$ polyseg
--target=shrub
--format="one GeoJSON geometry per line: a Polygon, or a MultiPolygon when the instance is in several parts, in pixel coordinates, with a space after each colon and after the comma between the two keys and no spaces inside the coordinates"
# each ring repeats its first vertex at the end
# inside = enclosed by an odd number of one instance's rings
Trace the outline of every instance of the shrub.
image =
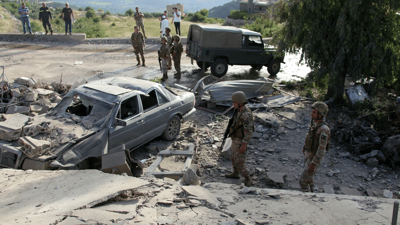
{"type": "Polygon", "coordinates": [[[31,26],[32,32],[37,32],[42,31],[42,27],[43,29],[42,25],[35,21],[31,20],[30,24],[31,26]]]}
{"type": "Polygon", "coordinates": [[[96,14],[94,10],[90,10],[86,12],[86,18],[92,18],[96,16],[96,14]]]}
{"type": "Polygon", "coordinates": [[[228,18],[235,19],[247,19],[249,15],[250,14],[246,11],[242,10],[243,11],[236,10],[232,10],[229,15],[228,18]]]}
{"type": "Polygon", "coordinates": [[[99,9],[96,11],[103,11],[104,13],[104,10],[103,9],[99,9]]]}
{"type": "Polygon", "coordinates": [[[129,16],[133,16],[134,15],[134,11],[131,9],[129,9],[124,13],[129,16]]]}
{"type": "Polygon", "coordinates": [[[101,19],[99,18],[101,17],[94,16],[96,17],[92,17],[94,23],[99,23],[101,19]]]}
{"type": "Polygon", "coordinates": [[[94,12],[94,9],[92,7],[88,6],[85,8],[85,11],[88,11],[93,10],[94,12]]]}
{"type": "Polygon", "coordinates": [[[248,24],[244,25],[244,28],[254,31],[258,32],[264,37],[271,37],[275,31],[279,30],[282,27],[273,21],[260,18],[257,18],[252,24],[248,24]]]}
{"type": "Polygon", "coordinates": [[[146,12],[142,13],[144,14],[145,18],[153,18],[153,15],[150,13],[146,12]]]}
{"type": "Polygon", "coordinates": [[[78,8],[78,11],[84,11],[84,9],[82,8],[78,8]]]}
{"type": "Polygon", "coordinates": [[[116,26],[115,22],[114,22],[110,25],[112,26],[116,26]]]}
{"type": "Polygon", "coordinates": [[[75,33],[85,33],[88,38],[105,37],[106,37],[106,35],[105,28],[102,27],[100,23],[95,23],[92,18],[87,18],[83,17],[78,19],[77,19],[73,27],[75,33]]]}

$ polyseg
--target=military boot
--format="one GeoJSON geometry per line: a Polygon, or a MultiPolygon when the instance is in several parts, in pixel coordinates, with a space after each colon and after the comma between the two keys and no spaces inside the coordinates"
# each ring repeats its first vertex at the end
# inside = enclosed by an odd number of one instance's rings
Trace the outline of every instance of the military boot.
{"type": "Polygon", "coordinates": [[[51,35],[53,35],[53,30],[51,30],[51,35]]]}
{"type": "Polygon", "coordinates": [[[226,174],[225,177],[228,178],[239,179],[240,177],[238,171],[234,169],[234,172],[230,174],[226,174]]]}
{"type": "Polygon", "coordinates": [[[163,76],[161,80],[164,81],[168,79],[168,75],[167,74],[163,74],[163,76]]]}
{"type": "Polygon", "coordinates": [[[137,66],[140,66],[141,65],[140,60],[136,60],[139,62],[135,65],[137,66]]]}
{"type": "Polygon", "coordinates": [[[142,66],[147,66],[145,64],[145,60],[143,55],[142,57],[142,62],[143,62],[142,66]]]}
{"type": "Polygon", "coordinates": [[[49,34],[48,33],[48,30],[45,30],[45,35],[49,34]]]}
{"type": "Polygon", "coordinates": [[[246,176],[245,179],[244,183],[246,187],[249,187],[253,185],[251,178],[248,176],[246,176]]]}
{"type": "Polygon", "coordinates": [[[180,73],[176,73],[174,76],[174,78],[181,78],[181,74],[180,73]]]}

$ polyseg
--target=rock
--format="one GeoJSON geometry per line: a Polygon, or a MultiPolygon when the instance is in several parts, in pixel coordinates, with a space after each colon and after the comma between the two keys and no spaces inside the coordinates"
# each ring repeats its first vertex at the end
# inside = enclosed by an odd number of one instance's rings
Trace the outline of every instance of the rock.
{"type": "Polygon", "coordinates": [[[269,224],[270,224],[270,221],[268,220],[256,220],[255,223],[256,224],[262,225],[269,224]]]}
{"type": "Polygon", "coordinates": [[[7,109],[6,114],[14,114],[19,113],[24,114],[28,114],[30,110],[30,107],[22,106],[18,106],[12,105],[7,109]]]}
{"type": "Polygon", "coordinates": [[[338,173],[335,171],[330,171],[326,173],[329,177],[331,177],[336,174],[338,173]]]}
{"type": "Polygon", "coordinates": [[[366,165],[367,165],[371,167],[377,167],[379,163],[379,161],[375,158],[369,158],[368,160],[367,158],[366,165]]]}
{"type": "Polygon", "coordinates": [[[257,139],[261,137],[262,137],[263,134],[258,132],[253,132],[252,138],[257,138],[257,139]]]}
{"type": "Polygon", "coordinates": [[[275,184],[279,185],[283,185],[284,183],[284,177],[287,175],[283,173],[269,172],[267,172],[267,180],[275,184]]]}
{"type": "Polygon", "coordinates": [[[372,150],[369,154],[369,156],[367,157],[371,158],[376,157],[378,155],[379,151],[380,150],[372,150]]]}
{"type": "Polygon", "coordinates": [[[366,160],[369,158],[369,153],[365,154],[358,156],[365,161],[366,160]]]}
{"type": "Polygon", "coordinates": [[[344,193],[342,194],[349,195],[361,196],[361,193],[356,189],[354,189],[346,187],[341,187],[341,191],[344,193]]]}
{"type": "Polygon", "coordinates": [[[373,197],[378,197],[382,196],[383,192],[381,190],[367,189],[366,192],[368,196],[373,197]]]}
{"type": "Polygon", "coordinates": [[[374,168],[370,171],[371,176],[375,178],[378,174],[379,173],[379,169],[376,167],[374,168]]]}
{"type": "Polygon", "coordinates": [[[81,122],[81,117],[74,114],[73,115],[72,113],[71,118],[74,122],[79,123],[81,122]]]}
{"type": "Polygon", "coordinates": [[[91,129],[93,127],[93,123],[87,120],[83,120],[82,122],[83,126],[87,129],[91,129]]]}
{"type": "Polygon", "coordinates": [[[261,173],[265,171],[265,169],[257,167],[256,170],[257,171],[261,173]]]}
{"type": "Polygon", "coordinates": [[[392,199],[393,197],[393,193],[392,192],[388,190],[384,190],[383,192],[383,196],[387,198],[392,199]]]}
{"type": "Polygon", "coordinates": [[[346,96],[350,104],[353,105],[360,101],[361,102],[362,102],[367,99],[369,100],[370,99],[368,95],[365,90],[364,86],[362,85],[354,85],[356,86],[351,86],[346,89],[346,96]]]}
{"type": "Polygon", "coordinates": [[[30,111],[33,112],[40,112],[41,111],[43,107],[39,105],[31,105],[30,107],[30,111]]]}
{"type": "Polygon", "coordinates": [[[200,179],[195,172],[190,167],[185,173],[183,176],[182,181],[183,184],[188,185],[200,185],[201,183],[200,179]]]}
{"type": "Polygon", "coordinates": [[[387,159],[388,159],[391,164],[392,167],[395,168],[395,164],[398,162],[400,162],[400,135],[396,135],[388,138],[381,149],[382,152],[386,158],[387,159]]]}
{"type": "Polygon", "coordinates": [[[386,160],[386,158],[384,154],[380,151],[379,151],[376,157],[379,161],[380,162],[385,162],[386,160]]]}
{"type": "Polygon", "coordinates": [[[29,92],[26,92],[25,95],[25,101],[31,102],[35,102],[38,98],[38,93],[33,91],[29,92]]]}
{"type": "Polygon", "coordinates": [[[245,221],[240,219],[239,219],[234,220],[237,222],[237,225],[250,225],[252,224],[245,221]]]}
{"type": "Polygon", "coordinates": [[[53,106],[52,105],[50,101],[51,100],[49,100],[45,98],[40,98],[38,102],[39,102],[39,105],[44,106],[42,107],[48,106],[49,108],[53,106]]]}
{"type": "Polygon", "coordinates": [[[277,128],[280,126],[278,118],[272,113],[269,113],[265,114],[261,114],[255,115],[255,120],[266,126],[270,127],[277,128]]]}
{"type": "Polygon", "coordinates": [[[37,88],[41,86],[40,84],[35,78],[31,77],[28,82],[28,86],[31,87],[37,88]]]}
{"type": "Polygon", "coordinates": [[[324,192],[328,194],[336,194],[334,192],[333,185],[324,185],[324,192]]]}
{"type": "Polygon", "coordinates": [[[254,187],[246,187],[244,188],[240,190],[239,189],[239,194],[243,194],[254,193],[258,192],[256,191],[258,190],[254,187]]]}
{"type": "Polygon", "coordinates": [[[14,83],[21,85],[28,86],[29,86],[29,81],[30,79],[26,77],[20,77],[15,79],[14,78],[14,83]]]}
{"type": "Polygon", "coordinates": [[[277,132],[279,133],[277,134],[281,134],[285,133],[285,131],[284,127],[280,127],[277,132]]]}
{"type": "Polygon", "coordinates": [[[12,97],[21,97],[22,96],[18,88],[13,88],[15,89],[11,89],[11,93],[12,97]]]}

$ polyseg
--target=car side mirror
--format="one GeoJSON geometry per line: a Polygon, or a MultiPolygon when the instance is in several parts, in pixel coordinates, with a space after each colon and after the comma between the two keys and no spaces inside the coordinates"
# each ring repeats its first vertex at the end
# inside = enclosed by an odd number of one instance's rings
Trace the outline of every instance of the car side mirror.
{"type": "Polygon", "coordinates": [[[127,122],[119,119],[116,119],[117,123],[117,126],[125,126],[123,127],[127,126],[127,122]]]}

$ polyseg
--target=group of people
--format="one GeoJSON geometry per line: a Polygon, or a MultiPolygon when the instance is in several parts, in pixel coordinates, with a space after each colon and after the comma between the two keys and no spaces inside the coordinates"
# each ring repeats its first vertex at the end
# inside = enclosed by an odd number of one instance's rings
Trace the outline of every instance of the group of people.
{"type": "MultiPolygon", "coordinates": [[[[331,135],[329,125],[326,121],[329,110],[328,106],[322,102],[316,102],[311,107],[312,110],[311,115],[312,123],[307,134],[303,148],[304,162],[305,167],[299,180],[300,188],[302,192],[314,192],[314,176],[326,152],[329,148],[330,138],[331,135]]],[[[245,178],[244,183],[247,186],[252,186],[252,181],[250,177],[250,173],[246,166],[246,157],[247,145],[251,139],[254,131],[254,121],[252,112],[247,105],[247,98],[244,92],[238,91],[232,94],[233,105],[235,110],[229,129],[229,135],[232,140],[231,149],[231,161],[233,168],[233,173],[224,175],[228,178],[239,179],[241,174],[245,178]]]]}
{"type": "MultiPolygon", "coordinates": [[[[138,26],[139,30],[143,33],[144,37],[144,38],[148,38],[146,36],[143,18],[145,17],[143,13],[139,11],[139,6],[134,9],[136,10],[133,16],[136,22],[136,26],[138,26]]],[[[180,26],[181,18],[181,13],[175,6],[174,8],[173,17],[171,22],[173,22],[175,27],[176,34],[180,36],[181,34],[180,26]]],[[[169,25],[167,11],[163,11],[165,12],[159,16],[160,26],[160,35],[161,37],[165,35],[166,35],[165,28],[170,26],[169,25]]]]}
{"type": "MultiPolygon", "coordinates": [[[[52,26],[50,22],[53,18],[51,11],[46,5],[43,1],[42,6],[39,10],[39,21],[41,21],[46,33],[45,34],[47,35],[50,29],[51,35],[53,35],[53,30],[52,26]]],[[[20,15],[23,28],[24,36],[28,30],[31,35],[32,33],[32,28],[31,30],[30,20],[29,16],[30,12],[28,8],[24,2],[18,10],[18,14],[20,15]]],[[[68,30],[70,35],[72,35],[72,20],[74,20],[74,16],[73,11],[70,7],[69,9],[69,2],[64,5],[66,6],[62,11],[61,17],[65,22],[65,34],[66,36],[68,32],[68,30]]]]}
{"type": "MultiPolygon", "coordinates": [[[[180,40],[180,36],[178,35],[173,36],[169,33],[172,31],[170,27],[165,27],[165,35],[161,39],[162,44],[159,53],[159,58],[161,59],[162,81],[168,80],[168,70],[172,70],[172,59],[174,62],[174,67],[177,72],[174,77],[179,79],[181,76],[181,69],[180,67],[181,55],[183,51],[183,46],[180,40]]],[[[139,30],[139,26],[134,26],[135,32],[131,36],[131,43],[135,53],[137,61],[137,66],[145,66],[144,48],[145,46],[144,34],[139,30]]]]}

